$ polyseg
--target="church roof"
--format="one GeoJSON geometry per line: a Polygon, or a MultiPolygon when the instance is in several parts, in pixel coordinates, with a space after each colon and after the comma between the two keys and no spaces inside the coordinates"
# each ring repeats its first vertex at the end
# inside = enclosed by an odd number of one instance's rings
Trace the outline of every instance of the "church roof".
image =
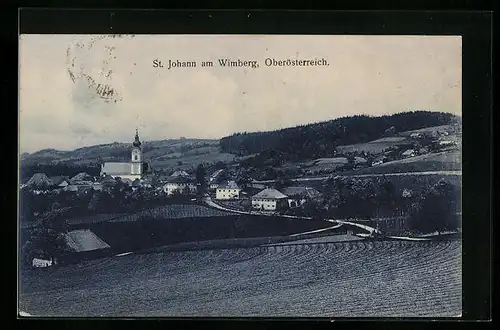
{"type": "Polygon", "coordinates": [[[115,176],[120,175],[130,175],[131,173],[131,163],[127,162],[105,162],[103,166],[101,172],[106,174],[115,176]]]}
{"type": "Polygon", "coordinates": [[[136,133],[134,143],[133,141],[133,146],[135,147],[139,147],[141,146],[141,142],[140,142],[138,134],[138,130],[136,128],[136,133]]]}

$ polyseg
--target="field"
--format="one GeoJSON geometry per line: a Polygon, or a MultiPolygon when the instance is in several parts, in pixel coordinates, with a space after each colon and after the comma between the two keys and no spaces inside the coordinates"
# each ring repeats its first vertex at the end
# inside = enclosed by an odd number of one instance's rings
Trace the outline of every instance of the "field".
{"type": "Polygon", "coordinates": [[[105,222],[125,222],[136,221],[143,216],[150,216],[154,218],[171,219],[202,217],[222,216],[231,215],[232,213],[211,208],[204,206],[191,204],[187,205],[179,204],[171,204],[173,205],[168,205],[144,210],[133,214],[122,214],[118,213],[114,214],[98,214],[80,217],[70,218],[68,220],[68,224],[73,225],[81,225],[105,222]]]}
{"type": "Polygon", "coordinates": [[[438,171],[461,171],[462,168],[461,163],[461,152],[456,150],[437,153],[432,153],[394,161],[367,168],[362,168],[351,173],[352,174],[379,174],[396,173],[415,172],[438,171]]]}
{"type": "Polygon", "coordinates": [[[154,168],[170,168],[189,169],[195,167],[199,164],[206,163],[215,163],[220,161],[226,163],[231,162],[235,159],[235,155],[220,152],[218,146],[213,146],[198,148],[185,152],[178,152],[154,158],[151,163],[154,168]]]}
{"type": "Polygon", "coordinates": [[[448,125],[445,125],[429,127],[424,128],[410,131],[402,132],[397,135],[404,136],[409,136],[414,133],[430,133],[434,131],[445,131],[449,133],[450,133],[454,132],[457,128],[457,126],[456,126],[452,124],[448,125]]]}
{"type": "Polygon", "coordinates": [[[461,241],[419,242],[387,241],[361,241],[357,242],[311,244],[217,250],[132,254],[89,261],[78,264],[52,268],[31,270],[21,276],[19,309],[35,316],[229,316],[350,317],[451,317],[461,315],[461,241]]]}
{"type": "Polygon", "coordinates": [[[233,213],[199,205],[170,205],[144,210],[136,213],[115,218],[109,221],[114,222],[125,222],[138,221],[141,217],[146,216],[152,217],[156,219],[177,219],[199,217],[212,217],[233,215],[233,213]]]}
{"type": "Polygon", "coordinates": [[[98,237],[90,230],[74,230],[65,234],[67,243],[71,248],[77,252],[90,251],[94,250],[101,249],[109,248],[110,246],[103,241],[98,237]]]}
{"type": "Polygon", "coordinates": [[[343,157],[335,157],[333,158],[320,158],[312,161],[306,164],[307,166],[307,171],[314,172],[314,171],[329,170],[334,170],[343,166],[348,163],[348,162],[347,158],[343,157]]]}
{"type": "Polygon", "coordinates": [[[398,145],[407,144],[409,141],[404,137],[387,137],[367,142],[369,143],[364,143],[349,145],[338,146],[337,148],[338,152],[344,153],[349,152],[364,152],[376,154],[381,153],[388,148],[393,147],[398,145]]]}

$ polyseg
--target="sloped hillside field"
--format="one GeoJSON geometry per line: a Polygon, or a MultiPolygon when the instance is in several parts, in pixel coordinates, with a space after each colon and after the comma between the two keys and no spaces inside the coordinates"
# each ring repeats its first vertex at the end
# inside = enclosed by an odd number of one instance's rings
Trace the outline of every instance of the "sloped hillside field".
{"type": "Polygon", "coordinates": [[[461,315],[461,242],[456,240],[428,242],[392,241],[364,241],[197,251],[134,254],[88,261],[58,268],[33,270],[23,275],[20,287],[20,309],[33,315],[42,316],[242,316],[344,317],[403,316],[453,317],[461,315]]]}

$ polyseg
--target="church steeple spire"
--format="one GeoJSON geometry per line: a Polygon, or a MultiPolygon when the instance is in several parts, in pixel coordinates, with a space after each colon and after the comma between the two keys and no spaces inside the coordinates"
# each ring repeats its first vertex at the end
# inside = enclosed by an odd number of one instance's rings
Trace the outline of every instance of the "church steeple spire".
{"type": "Polygon", "coordinates": [[[135,139],[133,143],[133,146],[136,147],[140,148],[141,144],[141,143],[139,139],[138,130],[136,129],[135,139]]]}

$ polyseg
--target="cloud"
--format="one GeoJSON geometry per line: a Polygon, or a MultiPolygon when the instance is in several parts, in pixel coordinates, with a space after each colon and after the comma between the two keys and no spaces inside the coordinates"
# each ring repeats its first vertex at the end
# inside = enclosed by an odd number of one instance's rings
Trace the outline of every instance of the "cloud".
{"type": "Polygon", "coordinates": [[[242,131],[269,130],[357,114],[378,115],[420,109],[461,114],[461,37],[383,36],[206,36],[185,35],[161,36],[149,35],[117,37],[84,35],[22,35],[20,43],[20,150],[30,152],[45,148],[70,149],[92,144],[132,140],[136,127],[140,128],[142,138],[146,140],[186,137],[215,138],[242,131]],[[329,61],[329,67],[265,67],[265,59],[314,59],[323,57],[329,61]],[[217,65],[218,58],[258,60],[260,68],[224,68],[217,65]],[[152,66],[153,59],[160,59],[166,64],[168,60],[197,61],[197,68],[157,69],[152,66]],[[214,67],[201,67],[200,62],[210,60],[214,62],[214,67]]]}

